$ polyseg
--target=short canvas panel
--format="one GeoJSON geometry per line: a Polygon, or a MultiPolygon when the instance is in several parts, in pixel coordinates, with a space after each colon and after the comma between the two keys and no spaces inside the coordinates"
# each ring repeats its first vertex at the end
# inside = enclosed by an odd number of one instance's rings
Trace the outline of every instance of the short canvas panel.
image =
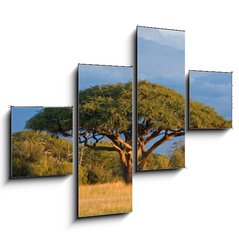
{"type": "Polygon", "coordinates": [[[138,125],[137,130],[137,171],[156,170],[184,168],[185,164],[185,32],[183,31],[145,27],[138,26],[137,31],[137,121],[138,125]]]}
{"type": "Polygon", "coordinates": [[[11,107],[11,178],[41,177],[48,176],[57,176],[61,175],[72,174],[72,161],[73,157],[72,138],[72,107],[11,107]]]}
{"type": "Polygon", "coordinates": [[[224,72],[202,71],[190,71],[189,74],[189,129],[225,129],[232,128],[232,72],[224,72]]]}
{"type": "Polygon", "coordinates": [[[78,70],[78,170],[78,218],[115,214],[132,212],[132,108],[132,67],[109,66],[80,64],[78,70]]]}

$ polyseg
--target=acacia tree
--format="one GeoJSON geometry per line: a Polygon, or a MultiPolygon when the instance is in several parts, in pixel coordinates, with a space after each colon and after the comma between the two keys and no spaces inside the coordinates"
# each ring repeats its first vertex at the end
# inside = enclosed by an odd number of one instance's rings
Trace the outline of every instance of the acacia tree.
{"type": "Polygon", "coordinates": [[[181,136],[185,134],[185,129],[184,131],[185,123],[185,101],[184,97],[180,94],[173,90],[160,85],[151,83],[147,81],[139,81],[138,86],[138,127],[137,144],[138,142],[137,151],[137,169],[142,170],[147,160],[152,153],[161,145],[173,138],[181,136]],[[147,149],[147,144],[149,144],[153,141],[155,141],[154,144],[147,149]]]}
{"type": "Polygon", "coordinates": [[[126,183],[132,183],[132,83],[131,82],[124,84],[120,83],[93,87],[79,92],[79,143],[96,150],[115,151],[119,153],[124,177],[126,183]],[[110,141],[111,146],[103,145],[101,143],[106,140],[110,141]]]}
{"type": "MultiPolygon", "coordinates": [[[[150,83],[147,81],[140,81],[138,84],[138,115],[137,158],[137,169],[142,170],[149,156],[161,145],[173,138],[185,135],[185,99],[182,95],[175,91],[157,84],[150,83]],[[153,141],[155,142],[146,150],[146,145],[153,141]]],[[[194,127],[221,128],[226,128],[231,125],[231,121],[225,120],[222,116],[218,115],[214,109],[194,101],[190,101],[190,127],[194,127]]]]}
{"type": "MultiPolygon", "coordinates": [[[[92,87],[79,92],[79,116],[78,137],[79,143],[94,150],[115,151],[119,153],[122,168],[124,175],[125,183],[131,183],[132,179],[132,159],[133,155],[132,150],[132,82],[122,84],[119,83],[92,87]],[[105,141],[109,141],[112,145],[104,144],[105,141]]],[[[138,104],[138,117],[137,154],[137,169],[142,170],[150,155],[161,145],[175,137],[183,136],[185,133],[184,125],[185,127],[185,100],[183,96],[175,91],[160,85],[151,83],[147,81],[139,81],[137,98],[138,104]],[[149,143],[150,147],[146,148],[149,143]]],[[[35,130],[39,129],[51,132],[55,134],[60,133],[65,136],[71,135],[70,130],[72,130],[71,118],[71,114],[62,114],[59,112],[54,112],[49,109],[46,109],[28,121],[27,127],[35,130]]],[[[202,104],[198,107],[198,103],[192,102],[189,109],[194,113],[189,120],[198,123],[210,124],[211,121],[216,122],[222,127],[226,127],[229,123],[215,112],[214,110],[202,104]],[[210,117],[205,118],[205,116],[199,113],[204,109],[210,117]]]]}
{"type": "Polygon", "coordinates": [[[30,129],[34,130],[45,131],[49,133],[51,133],[55,135],[61,135],[65,137],[72,137],[72,108],[68,107],[54,108],[52,108],[48,107],[50,108],[45,108],[41,110],[38,114],[35,115],[26,122],[26,129],[30,129]]]}
{"type": "Polygon", "coordinates": [[[189,116],[189,125],[190,129],[220,129],[231,128],[232,126],[232,121],[226,120],[221,116],[217,114],[217,112],[212,108],[208,106],[206,106],[201,103],[191,100],[190,99],[189,116]]]}

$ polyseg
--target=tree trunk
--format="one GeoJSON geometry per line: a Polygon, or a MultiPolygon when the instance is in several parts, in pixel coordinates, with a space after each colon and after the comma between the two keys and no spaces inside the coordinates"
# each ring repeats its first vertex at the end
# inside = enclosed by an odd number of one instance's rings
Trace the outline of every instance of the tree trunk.
{"type": "Polygon", "coordinates": [[[120,153],[121,157],[121,162],[124,178],[126,184],[132,184],[132,151],[128,152],[123,151],[120,153]]]}
{"type": "Polygon", "coordinates": [[[85,148],[84,147],[82,148],[79,147],[79,158],[78,162],[80,166],[82,163],[83,158],[84,156],[85,148]]]}
{"type": "Polygon", "coordinates": [[[142,171],[145,164],[149,156],[161,145],[175,137],[184,135],[186,133],[184,132],[172,132],[174,133],[166,134],[161,138],[161,139],[156,142],[146,151],[144,152],[139,150],[141,149],[139,147],[137,154],[138,154],[137,158],[138,160],[136,161],[140,163],[138,164],[137,165],[137,169],[138,171],[142,171]],[[141,151],[141,156],[139,156],[140,154],[141,151]]]}
{"type": "Polygon", "coordinates": [[[138,158],[139,164],[137,166],[137,170],[140,171],[142,171],[147,159],[149,155],[143,152],[140,158],[139,160],[138,158]]]}

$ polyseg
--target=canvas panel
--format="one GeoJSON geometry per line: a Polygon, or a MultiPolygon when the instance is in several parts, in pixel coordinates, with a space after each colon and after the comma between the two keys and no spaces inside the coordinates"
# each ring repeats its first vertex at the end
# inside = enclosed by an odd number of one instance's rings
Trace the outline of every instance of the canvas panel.
{"type": "Polygon", "coordinates": [[[92,65],[80,64],[78,70],[78,214],[78,218],[114,214],[127,213],[132,211],[132,67],[92,65]]]}
{"type": "Polygon", "coordinates": [[[185,32],[183,31],[145,27],[138,26],[137,29],[137,118],[137,171],[172,169],[183,168],[185,165],[185,32]]]}
{"type": "Polygon", "coordinates": [[[202,71],[198,71],[194,70],[189,72],[189,129],[225,129],[232,128],[232,72],[224,72],[202,71]]]}
{"type": "Polygon", "coordinates": [[[72,107],[11,107],[11,178],[41,177],[48,176],[57,176],[69,174],[72,174],[72,163],[73,155],[72,150],[72,107]]]}

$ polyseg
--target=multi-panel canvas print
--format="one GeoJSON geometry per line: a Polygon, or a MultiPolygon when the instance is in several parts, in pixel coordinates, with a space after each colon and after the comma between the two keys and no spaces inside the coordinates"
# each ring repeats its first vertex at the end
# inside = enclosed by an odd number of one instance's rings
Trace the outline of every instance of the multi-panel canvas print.
{"type": "Polygon", "coordinates": [[[80,64],[78,70],[78,218],[105,215],[127,213],[132,211],[132,67],[94,65],[80,64]]]}
{"type": "Polygon", "coordinates": [[[73,157],[72,146],[72,107],[11,107],[11,178],[37,177],[50,176],[54,176],[70,174],[72,173],[72,161],[73,157]]]}
{"type": "Polygon", "coordinates": [[[138,26],[137,29],[137,118],[137,171],[171,169],[183,168],[185,165],[185,32],[183,31],[144,27],[138,26]]]}
{"type": "Polygon", "coordinates": [[[232,72],[224,72],[202,71],[190,71],[189,74],[189,129],[223,129],[232,128],[232,72]]]}

